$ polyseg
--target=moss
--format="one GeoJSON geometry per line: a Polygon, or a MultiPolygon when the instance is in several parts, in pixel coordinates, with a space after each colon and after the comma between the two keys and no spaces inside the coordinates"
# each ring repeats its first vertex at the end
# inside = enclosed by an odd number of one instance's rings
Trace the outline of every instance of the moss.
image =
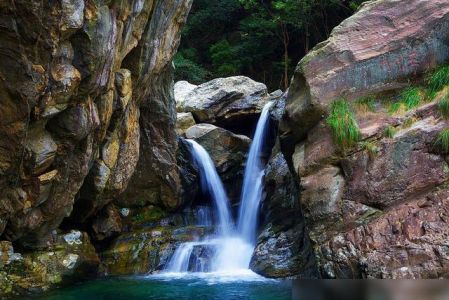
{"type": "Polygon", "coordinates": [[[151,206],[145,208],[141,210],[141,212],[133,217],[133,221],[137,222],[156,221],[161,219],[166,216],[166,213],[160,208],[155,206],[151,206]]]}
{"type": "Polygon", "coordinates": [[[447,129],[443,129],[438,135],[434,143],[434,146],[443,154],[448,154],[449,152],[449,128],[445,128],[447,129]]]}
{"type": "Polygon", "coordinates": [[[396,133],[396,128],[393,126],[389,125],[389,127],[388,125],[384,132],[386,137],[390,138],[394,138],[394,137],[396,133]]]}
{"type": "Polygon", "coordinates": [[[331,129],[335,143],[344,150],[352,146],[357,143],[360,138],[360,130],[354,115],[347,100],[342,98],[333,101],[331,105],[330,115],[327,119],[327,122],[331,129]]]}
{"type": "Polygon", "coordinates": [[[428,92],[430,95],[434,95],[443,88],[448,85],[449,85],[449,66],[442,66],[438,68],[428,77],[428,92]]]}

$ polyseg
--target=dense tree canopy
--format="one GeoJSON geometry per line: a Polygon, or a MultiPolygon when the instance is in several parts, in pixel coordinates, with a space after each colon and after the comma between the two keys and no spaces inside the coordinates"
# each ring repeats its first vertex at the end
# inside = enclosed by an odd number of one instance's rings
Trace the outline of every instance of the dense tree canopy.
{"type": "Polygon", "coordinates": [[[183,36],[179,52],[175,59],[176,73],[176,80],[187,80],[193,83],[201,83],[212,78],[236,75],[245,75],[267,84],[271,89],[286,88],[295,65],[315,44],[326,39],[333,27],[352,14],[363,0],[354,0],[350,1],[342,0],[195,0],[186,26],[183,32],[183,36]]]}

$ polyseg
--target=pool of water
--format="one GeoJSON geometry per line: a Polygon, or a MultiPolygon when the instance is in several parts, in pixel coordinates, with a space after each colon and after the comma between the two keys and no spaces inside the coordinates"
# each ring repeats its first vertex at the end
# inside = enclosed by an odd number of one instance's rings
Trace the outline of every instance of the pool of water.
{"type": "Polygon", "coordinates": [[[216,273],[182,274],[178,273],[133,277],[117,277],[101,279],[76,285],[66,288],[56,290],[31,298],[35,299],[67,300],[76,299],[85,300],[96,299],[123,299],[127,300],[152,299],[193,299],[197,300],[210,299],[221,299],[225,300],[240,299],[284,300],[291,299],[291,282],[267,279],[250,272],[237,273],[216,273]]]}

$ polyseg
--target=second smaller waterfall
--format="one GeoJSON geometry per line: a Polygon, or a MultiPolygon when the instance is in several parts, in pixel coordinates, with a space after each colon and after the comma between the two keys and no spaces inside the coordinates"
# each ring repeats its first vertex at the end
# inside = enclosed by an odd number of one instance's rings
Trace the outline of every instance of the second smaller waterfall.
{"type": "Polygon", "coordinates": [[[196,142],[192,140],[187,140],[191,145],[193,149],[192,153],[197,164],[200,170],[201,183],[204,191],[208,192],[212,198],[218,218],[218,223],[220,230],[220,236],[227,236],[231,233],[232,227],[232,220],[230,212],[229,201],[220,178],[216,170],[213,162],[206,150],[196,142]]]}

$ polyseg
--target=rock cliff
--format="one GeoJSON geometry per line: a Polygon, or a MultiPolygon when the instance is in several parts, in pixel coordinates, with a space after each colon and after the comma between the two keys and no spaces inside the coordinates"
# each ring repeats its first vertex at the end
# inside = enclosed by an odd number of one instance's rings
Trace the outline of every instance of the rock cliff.
{"type": "MultiPolygon", "coordinates": [[[[120,227],[109,225],[96,217],[109,202],[122,207],[140,207],[152,204],[172,210],[180,206],[181,181],[177,164],[176,109],[173,93],[172,60],[179,43],[181,27],[185,22],[192,0],[143,0],[121,1],[71,0],[40,1],[20,0],[16,1],[3,1],[0,5],[0,158],[0,237],[23,249],[40,249],[52,245],[52,235],[64,220],[65,227],[82,226],[97,233],[99,239],[105,238],[105,231],[119,231],[120,227]],[[105,230],[106,226],[112,226],[113,230],[105,230]]],[[[117,215],[112,206],[101,212],[106,219],[117,215]]]]}
{"type": "Polygon", "coordinates": [[[118,1],[110,2],[74,0],[70,1],[7,1],[0,5],[1,22],[0,33],[0,93],[2,97],[0,135],[1,194],[0,198],[1,232],[4,238],[27,247],[45,245],[48,234],[70,215],[74,222],[83,222],[111,201],[115,201],[120,205],[130,206],[150,203],[172,208],[179,206],[178,195],[180,181],[176,163],[175,104],[173,100],[171,60],[179,43],[180,29],[186,18],[191,4],[190,0],[156,1],[118,1]],[[125,193],[131,177],[133,193],[125,193]]]}
{"type": "Polygon", "coordinates": [[[284,116],[280,126],[281,148],[287,160],[291,164],[301,189],[300,202],[320,276],[327,278],[430,278],[448,277],[449,270],[447,245],[443,242],[449,235],[447,212],[447,183],[449,179],[446,151],[441,148],[441,137],[449,125],[440,104],[447,100],[447,87],[441,85],[436,89],[432,78],[445,71],[440,67],[446,65],[449,59],[449,3],[445,1],[408,1],[378,0],[365,3],[355,15],[346,20],[333,30],[328,40],[315,47],[298,65],[290,87],[284,116]]]}

